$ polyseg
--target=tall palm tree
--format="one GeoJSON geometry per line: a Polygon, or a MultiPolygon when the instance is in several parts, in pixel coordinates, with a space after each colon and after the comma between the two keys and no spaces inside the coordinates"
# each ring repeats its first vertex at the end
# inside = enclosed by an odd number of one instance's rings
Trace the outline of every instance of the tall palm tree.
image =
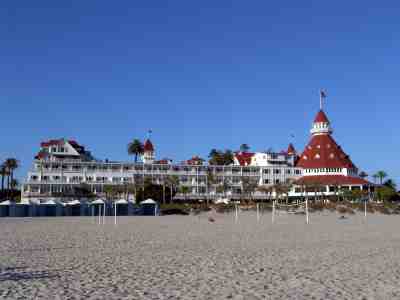
{"type": "Polygon", "coordinates": [[[383,183],[383,179],[387,177],[387,173],[386,172],[381,170],[382,171],[379,171],[375,174],[380,181],[380,185],[384,184],[383,183]]]}
{"type": "Polygon", "coordinates": [[[6,176],[8,176],[8,170],[5,164],[6,163],[2,163],[0,166],[1,185],[1,192],[5,191],[4,190],[4,185],[6,176]]]}
{"type": "Polygon", "coordinates": [[[14,172],[19,166],[19,162],[17,159],[13,158],[10,158],[6,159],[5,164],[6,168],[7,168],[9,173],[8,177],[8,181],[7,186],[8,184],[8,189],[12,188],[11,187],[11,183],[14,179],[14,172]]]}
{"type": "Polygon", "coordinates": [[[15,190],[18,186],[19,185],[19,181],[17,179],[13,179],[10,184],[11,185],[11,189],[15,190]]]}
{"type": "Polygon", "coordinates": [[[143,154],[144,148],[143,144],[142,143],[139,139],[134,139],[133,141],[128,144],[127,149],[128,155],[134,155],[135,159],[135,163],[137,163],[138,157],[139,155],[143,154]]]}

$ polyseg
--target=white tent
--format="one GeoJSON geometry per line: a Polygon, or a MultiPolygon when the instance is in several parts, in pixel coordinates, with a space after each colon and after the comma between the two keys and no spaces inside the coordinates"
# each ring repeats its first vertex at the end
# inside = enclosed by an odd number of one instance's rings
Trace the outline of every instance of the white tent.
{"type": "Polygon", "coordinates": [[[12,205],[15,203],[10,201],[11,200],[5,200],[7,201],[0,202],[1,207],[2,206],[7,206],[12,205]]]}
{"type": "Polygon", "coordinates": [[[53,200],[51,199],[43,203],[40,204],[42,205],[57,205],[57,203],[53,200]]]}
{"type": "Polygon", "coordinates": [[[73,201],[69,201],[69,202],[65,204],[71,206],[76,205],[80,205],[81,204],[79,200],[71,200],[73,201]]]}
{"type": "Polygon", "coordinates": [[[120,199],[116,201],[115,200],[115,204],[128,204],[129,202],[125,199],[120,199]]]}
{"type": "Polygon", "coordinates": [[[229,204],[230,200],[229,202],[229,199],[225,198],[220,198],[218,199],[213,203],[218,204],[229,204]]]}
{"type": "Polygon", "coordinates": [[[152,199],[148,199],[146,200],[141,202],[141,204],[157,204],[157,202],[152,199]]]}
{"type": "Polygon", "coordinates": [[[105,204],[105,201],[102,199],[98,199],[96,200],[91,202],[90,204],[97,205],[101,204],[101,205],[105,204]]]}

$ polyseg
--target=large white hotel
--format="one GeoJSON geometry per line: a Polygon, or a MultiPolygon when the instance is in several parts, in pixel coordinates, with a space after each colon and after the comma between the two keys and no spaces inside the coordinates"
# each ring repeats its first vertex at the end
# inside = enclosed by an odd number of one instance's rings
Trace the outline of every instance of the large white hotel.
{"type": "MultiPolygon", "coordinates": [[[[349,157],[333,139],[331,126],[325,112],[321,109],[314,120],[311,131],[311,137],[302,154],[297,152],[291,143],[287,150],[278,153],[264,152],[235,152],[234,157],[234,164],[226,166],[220,166],[203,164],[201,160],[196,157],[182,163],[174,164],[167,160],[156,160],[155,148],[148,138],[144,144],[144,153],[140,163],[103,161],[95,160],[89,152],[75,141],[63,139],[51,140],[41,143],[40,151],[35,157],[33,168],[28,174],[26,181],[23,186],[22,202],[43,202],[51,198],[56,198],[61,201],[70,201],[75,188],[83,184],[89,187],[91,192],[103,197],[104,185],[120,185],[130,183],[143,183],[144,178],[151,178],[152,182],[160,185],[168,176],[175,175],[179,178],[179,186],[187,186],[189,192],[185,199],[203,199],[210,194],[216,197],[222,197],[217,192],[217,186],[224,182],[228,184],[228,191],[224,193],[225,198],[238,198],[241,192],[243,177],[250,177],[257,181],[259,185],[271,186],[278,184],[283,184],[289,181],[293,183],[289,196],[298,197],[303,195],[303,186],[317,184],[323,189],[318,191],[327,196],[334,194],[338,187],[345,190],[370,190],[373,186],[358,175],[358,170],[349,157]],[[212,187],[207,181],[211,171],[215,180],[212,187]]],[[[256,192],[255,197],[264,197],[262,193],[256,192]]]]}

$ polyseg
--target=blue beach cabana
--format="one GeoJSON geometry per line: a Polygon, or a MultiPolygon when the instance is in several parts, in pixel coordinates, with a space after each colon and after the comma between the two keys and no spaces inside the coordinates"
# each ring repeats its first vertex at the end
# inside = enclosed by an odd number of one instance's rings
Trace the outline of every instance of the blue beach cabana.
{"type": "Polygon", "coordinates": [[[11,211],[10,207],[13,205],[15,205],[16,204],[10,201],[11,200],[7,200],[0,203],[0,217],[10,217],[11,215],[10,216],[11,211]]]}
{"type": "Polygon", "coordinates": [[[159,213],[159,207],[157,202],[152,199],[148,199],[146,200],[141,202],[140,204],[143,216],[157,216],[159,213]]]}

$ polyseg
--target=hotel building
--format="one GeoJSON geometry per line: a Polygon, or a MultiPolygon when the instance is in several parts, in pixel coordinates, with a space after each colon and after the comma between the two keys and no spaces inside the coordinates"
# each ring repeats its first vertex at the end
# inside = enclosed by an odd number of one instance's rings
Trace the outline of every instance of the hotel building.
{"type": "MultiPolygon", "coordinates": [[[[177,176],[180,186],[187,186],[189,192],[184,199],[204,199],[210,194],[217,198],[222,196],[218,191],[217,187],[223,183],[229,187],[223,196],[233,199],[240,197],[243,177],[251,178],[260,185],[272,186],[278,184],[293,183],[289,196],[294,197],[302,196],[304,192],[304,186],[319,185],[319,192],[327,196],[334,194],[338,187],[350,190],[358,189],[370,190],[371,184],[358,176],[358,170],[349,157],[335,141],[332,136],[332,128],[326,115],[322,109],[317,114],[311,130],[311,139],[302,154],[298,154],[292,144],[284,151],[278,153],[270,152],[235,152],[234,157],[234,164],[226,166],[205,165],[200,158],[196,157],[178,164],[174,164],[169,160],[165,159],[156,161],[155,148],[149,138],[144,142],[144,152],[140,163],[120,162],[97,160],[85,148],[75,141],[63,139],[51,140],[41,143],[39,152],[35,157],[33,167],[28,173],[27,179],[23,186],[22,201],[26,202],[30,201],[43,202],[50,198],[56,198],[61,201],[69,201],[74,196],[63,197],[63,195],[73,195],[75,188],[85,185],[95,194],[103,197],[105,185],[142,184],[147,177],[155,184],[162,184],[168,176],[177,176]],[[207,182],[211,172],[214,180],[212,185],[207,182]]],[[[265,194],[257,192],[253,195],[257,198],[266,198],[265,194]]],[[[179,193],[175,198],[184,198],[179,193]]]]}

